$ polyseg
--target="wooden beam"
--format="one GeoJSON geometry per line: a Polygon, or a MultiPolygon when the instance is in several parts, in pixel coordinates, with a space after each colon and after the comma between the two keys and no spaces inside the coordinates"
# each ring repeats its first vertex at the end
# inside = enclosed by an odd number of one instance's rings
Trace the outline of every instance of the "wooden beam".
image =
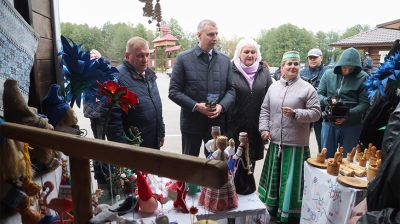
{"type": "Polygon", "coordinates": [[[46,147],[61,151],[68,156],[83,159],[92,159],[150,173],[173,179],[186,181],[195,184],[203,186],[218,188],[224,185],[228,180],[228,168],[226,162],[215,160],[209,160],[192,156],[172,153],[148,148],[90,138],[52,131],[13,123],[5,122],[0,125],[0,135],[5,137],[46,147]]]}

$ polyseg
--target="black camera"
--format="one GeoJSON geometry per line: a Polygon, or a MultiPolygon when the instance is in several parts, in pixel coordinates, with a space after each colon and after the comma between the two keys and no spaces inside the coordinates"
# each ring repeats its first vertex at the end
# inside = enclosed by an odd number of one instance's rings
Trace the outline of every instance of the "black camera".
{"type": "Polygon", "coordinates": [[[335,122],[335,120],[341,118],[345,118],[348,116],[350,108],[349,106],[340,101],[335,104],[332,103],[332,100],[328,100],[328,106],[326,106],[325,111],[322,112],[322,115],[323,119],[327,120],[330,122],[335,122]]]}

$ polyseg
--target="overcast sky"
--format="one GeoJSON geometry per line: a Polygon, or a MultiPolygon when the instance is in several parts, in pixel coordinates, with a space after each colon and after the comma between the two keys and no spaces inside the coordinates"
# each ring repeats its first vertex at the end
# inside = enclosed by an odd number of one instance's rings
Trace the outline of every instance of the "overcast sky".
{"type": "MultiPolygon", "coordinates": [[[[327,32],[329,31],[342,32],[347,28],[359,24],[368,24],[370,27],[400,18],[399,10],[400,0],[332,0],[328,1],[324,0],[201,0],[160,0],[163,19],[167,21],[171,18],[176,19],[184,32],[195,33],[197,25],[200,20],[208,18],[217,22],[220,35],[228,38],[235,37],[251,37],[255,38],[260,34],[262,29],[268,29],[275,28],[283,24],[290,23],[314,32],[321,31],[327,32]]],[[[60,22],[70,22],[100,27],[108,21],[112,23],[123,22],[136,24],[141,23],[150,29],[156,30],[155,22],[148,24],[149,17],[143,17],[143,11],[144,3],[134,0],[59,0],[60,22]]]]}

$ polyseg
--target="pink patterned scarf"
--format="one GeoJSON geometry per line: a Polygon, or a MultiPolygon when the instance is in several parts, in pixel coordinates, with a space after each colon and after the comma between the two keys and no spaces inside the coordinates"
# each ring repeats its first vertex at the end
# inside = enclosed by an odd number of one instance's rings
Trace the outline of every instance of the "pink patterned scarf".
{"type": "Polygon", "coordinates": [[[237,58],[233,60],[234,63],[237,68],[245,78],[251,90],[254,81],[255,75],[258,69],[260,60],[256,60],[252,65],[248,66],[244,65],[240,60],[240,58],[237,58]]]}

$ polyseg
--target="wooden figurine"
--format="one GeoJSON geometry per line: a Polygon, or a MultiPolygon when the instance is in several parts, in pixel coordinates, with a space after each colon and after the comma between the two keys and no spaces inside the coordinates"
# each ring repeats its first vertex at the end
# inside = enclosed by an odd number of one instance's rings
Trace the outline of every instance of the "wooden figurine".
{"type": "MultiPolygon", "coordinates": [[[[367,147],[369,148],[364,149],[364,157],[366,158],[367,162],[371,156],[371,147],[367,147]]],[[[371,146],[371,143],[370,144],[371,146]]]]}
{"type": "Polygon", "coordinates": [[[374,146],[372,146],[371,149],[371,154],[369,160],[369,164],[372,165],[376,165],[377,159],[376,154],[377,148],[374,146]]]}
{"type": "Polygon", "coordinates": [[[323,163],[321,164],[325,163],[326,156],[327,150],[327,148],[323,148],[320,153],[317,154],[317,156],[316,161],[319,163],[323,163]]]}
{"type": "Polygon", "coordinates": [[[346,158],[348,162],[353,162],[354,160],[354,156],[356,152],[356,148],[354,147],[353,147],[351,152],[349,153],[347,153],[347,157],[346,158]]]}
{"type": "Polygon", "coordinates": [[[371,164],[370,162],[370,166],[369,164],[367,171],[367,180],[370,181],[375,177],[381,165],[381,159],[376,159],[376,160],[375,164],[371,164]]]}
{"type": "Polygon", "coordinates": [[[371,156],[377,157],[376,156],[377,149],[376,146],[372,146],[371,149],[371,156]]]}
{"type": "Polygon", "coordinates": [[[381,150],[377,150],[376,155],[376,157],[379,161],[382,157],[381,150]]]}
{"type": "Polygon", "coordinates": [[[356,154],[355,161],[358,162],[359,162],[359,160],[362,156],[363,158],[363,153],[361,149],[361,146],[358,144],[357,143],[356,150],[356,154]]]}
{"type": "Polygon", "coordinates": [[[378,169],[378,168],[377,164],[371,164],[368,166],[367,173],[367,180],[370,181],[376,176],[378,169]]]}
{"type": "Polygon", "coordinates": [[[333,160],[329,160],[328,162],[327,169],[327,173],[331,175],[336,176],[339,174],[339,169],[340,165],[338,161],[339,155],[340,157],[340,152],[336,152],[334,156],[334,158],[333,160]]]}
{"type": "Polygon", "coordinates": [[[341,163],[342,163],[343,157],[344,148],[345,147],[341,146],[336,150],[340,153],[338,156],[338,162],[341,163]]]}
{"type": "Polygon", "coordinates": [[[364,152],[364,156],[368,162],[369,158],[370,160],[371,155],[371,151],[369,149],[365,149],[364,152]]]}
{"type": "Polygon", "coordinates": [[[364,167],[366,167],[366,163],[367,159],[366,160],[366,156],[364,153],[363,157],[359,158],[359,166],[364,167]]]}

